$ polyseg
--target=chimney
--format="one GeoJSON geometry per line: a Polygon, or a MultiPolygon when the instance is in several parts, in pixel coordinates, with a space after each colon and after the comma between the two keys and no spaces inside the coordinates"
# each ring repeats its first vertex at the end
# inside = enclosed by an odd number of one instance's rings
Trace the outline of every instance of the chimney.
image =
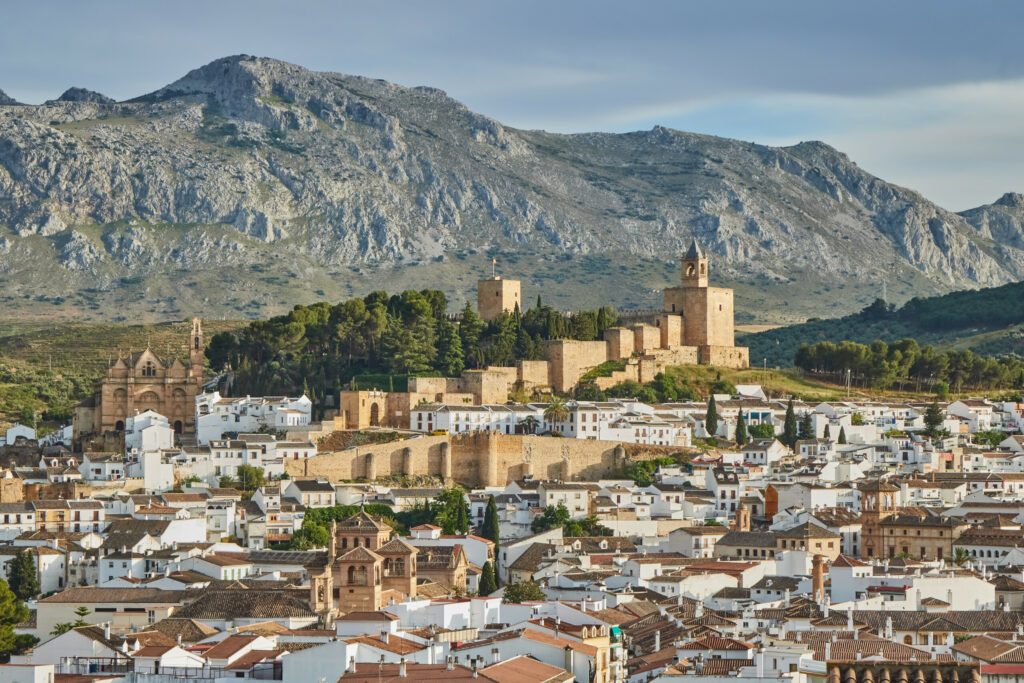
{"type": "Polygon", "coordinates": [[[563,668],[571,674],[575,675],[574,668],[573,655],[573,651],[571,647],[567,645],[564,649],[564,664],[563,668]]]}
{"type": "Polygon", "coordinates": [[[111,635],[110,626],[110,621],[103,623],[103,629],[104,639],[109,641],[111,635]]]}
{"type": "MultiPolygon", "coordinates": [[[[446,659],[446,671],[454,671],[454,659],[449,655],[446,659]]],[[[354,663],[354,656],[353,661],[354,663]]]]}
{"type": "Polygon", "coordinates": [[[764,660],[765,658],[764,647],[758,648],[757,661],[757,678],[764,678],[764,660]]]}
{"type": "Polygon", "coordinates": [[[661,631],[660,629],[655,632],[654,648],[653,651],[655,653],[660,652],[661,648],[661,631]]]}
{"type": "Polygon", "coordinates": [[[831,656],[831,642],[826,640],[824,647],[824,658],[825,662],[828,662],[831,656]]]}
{"type": "Polygon", "coordinates": [[[786,608],[790,607],[790,591],[787,587],[784,592],[784,605],[786,608]]]}
{"type": "Polygon", "coordinates": [[[182,636],[179,632],[176,637],[176,645],[180,648],[182,645],[182,636]]]}
{"type": "Polygon", "coordinates": [[[356,660],[354,656],[349,658],[348,670],[349,673],[356,674],[356,660]]]}
{"type": "Polygon", "coordinates": [[[492,659],[492,663],[495,664],[499,663],[500,659],[500,652],[498,647],[492,647],[491,651],[492,659]]]}
{"type": "Polygon", "coordinates": [[[387,630],[382,630],[380,633],[380,639],[383,643],[388,644],[389,642],[389,634],[387,630]]]}
{"type": "Polygon", "coordinates": [[[400,659],[398,676],[401,678],[407,678],[407,671],[405,658],[404,657],[400,659]]]}
{"type": "Polygon", "coordinates": [[[814,554],[812,561],[812,599],[817,602],[822,603],[824,599],[824,570],[825,558],[819,554],[814,554]]]}

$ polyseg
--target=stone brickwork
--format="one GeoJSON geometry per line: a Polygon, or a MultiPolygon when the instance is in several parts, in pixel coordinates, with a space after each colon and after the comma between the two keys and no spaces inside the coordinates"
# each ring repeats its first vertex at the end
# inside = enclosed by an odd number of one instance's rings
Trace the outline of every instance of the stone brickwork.
{"type": "Polygon", "coordinates": [[[683,320],[681,315],[666,313],[660,316],[658,320],[658,326],[660,334],[660,348],[667,349],[683,345],[683,320]]]}
{"type": "Polygon", "coordinates": [[[332,482],[399,476],[435,476],[472,486],[502,486],[509,481],[528,475],[541,479],[594,480],[614,474],[622,467],[625,459],[644,460],[676,452],[678,448],[632,444],[623,445],[616,442],[486,433],[461,435],[423,436],[396,442],[361,447],[333,453],[322,453],[305,461],[285,461],[286,472],[293,478],[324,478],[332,482]]]}
{"type": "Polygon", "coordinates": [[[658,327],[641,323],[632,326],[632,330],[634,334],[634,348],[636,352],[645,353],[658,348],[661,346],[661,333],[658,327]]]}
{"type": "Polygon", "coordinates": [[[623,327],[614,327],[605,330],[604,338],[608,347],[607,353],[609,359],[619,359],[628,358],[633,354],[634,348],[634,330],[623,327]]]}
{"type": "Polygon", "coordinates": [[[574,387],[585,372],[608,360],[607,344],[603,341],[551,340],[543,343],[541,351],[550,364],[551,370],[550,384],[556,391],[567,392],[574,387]]]}
{"type": "Polygon", "coordinates": [[[522,309],[521,297],[521,283],[517,280],[505,280],[499,277],[495,277],[478,281],[477,294],[477,309],[480,316],[485,320],[489,321],[499,318],[504,313],[513,311],[517,305],[522,309]]]}

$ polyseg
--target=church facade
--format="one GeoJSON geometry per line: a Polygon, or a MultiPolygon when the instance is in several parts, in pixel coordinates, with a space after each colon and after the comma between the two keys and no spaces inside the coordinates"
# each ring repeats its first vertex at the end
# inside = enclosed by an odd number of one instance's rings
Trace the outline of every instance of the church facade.
{"type": "Polygon", "coordinates": [[[195,434],[195,398],[201,392],[204,379],[204,352],[205,346],[200,318],[194,318],[188,341],[188,364],[177,358],[171,359],[161,358],[148,347],[144,351],[120,354],[108,365],[105,376],[97,385],[92,397],[75,408],[74,431],[76,442],[83,437],[123,433],[127,418],[150,409],[166,417],[177,434],[195,434]]]}

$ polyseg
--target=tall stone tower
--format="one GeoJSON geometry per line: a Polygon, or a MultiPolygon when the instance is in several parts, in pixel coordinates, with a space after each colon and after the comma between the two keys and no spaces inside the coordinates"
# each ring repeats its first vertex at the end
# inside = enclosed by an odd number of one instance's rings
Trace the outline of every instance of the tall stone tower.
{"type": "Polygon", "coordinates": [[[683,316],[683,345],[700,347],[702,362],[709,362],[714,358],[713,347],[731,348],[735,345],[734,326],[733,293],[732,289],[709,286],[709,261],[694,239],[681,262],[681,286],[666,289],[664,293],[664,308],[667,313],[683,316]]]}
{"type": "Polygon", "coordinates": [[[478,281],[477,292],[477,304],[478,314],[487,322],[498,318],[504,313],[510,313],[518,306],[522,311],[521,294],[521,284],[519,280],[506,280],[495,274],[492,268],[492,277],[478,281]]]}
{"type": "Polygon", "coordinates": [[[882,521],[898,513],[897,498],[899,490],[896,486],[880,480],[864,483],[859,488],[861,495],[861,558],[882,558],[895,556],[895,548],[887,546],[883,533],[882,521]]]}

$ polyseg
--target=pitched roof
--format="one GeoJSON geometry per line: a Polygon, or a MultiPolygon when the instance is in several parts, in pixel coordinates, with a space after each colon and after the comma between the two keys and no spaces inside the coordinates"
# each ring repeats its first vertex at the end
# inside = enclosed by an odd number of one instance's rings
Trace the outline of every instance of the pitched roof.
{"type": "Polygon", "coordinates": [[[112,603],[135,603],[176,604],[180,601],[184,593],[180,591],[165,590],[153,588],[112,588],[88,586],[89,587],[74,587],[38,600],[42,603],[70,603],[89,604],[112,603]]]}
{"type": "Polygon", "coordinates": [[[194,619],[253,618],[269,619],[289,617],[316,617],[307,600],[297,596],[295,591],[247,589],[249,590],[207,590],[199,598],[175,612],[175,617],[194,619]]]}

